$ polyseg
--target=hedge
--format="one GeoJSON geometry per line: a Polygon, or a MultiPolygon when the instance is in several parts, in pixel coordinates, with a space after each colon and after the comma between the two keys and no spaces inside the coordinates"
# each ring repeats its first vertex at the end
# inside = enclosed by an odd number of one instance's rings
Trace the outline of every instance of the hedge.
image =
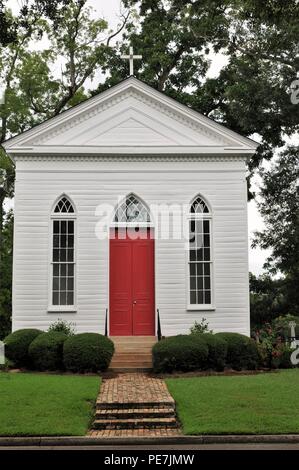
{"type": "Polygon", "coordinates": [[[208,347],[205,341],[198,335],[179,335],[164,339],[154,345],[153,350],[153,367],[155,372],[187,371],[206,369],[207,364],[208,354],[208,347]]]}
{"type": "Polygon", "coordinates": [[[227,352],[226,365],[236,370],[249,369],[247,370],[257,369],[259,364],[259,355],[257,346],[254,340],[244,335],[237,333],[228,333],[223,332],[219,333],[216,333],[215,336],[227,342],[227,352]]]}
{"type": "Polygon", "coordinates": [[[30,366],[29,347],[32,341],[39,335],[43,333],[41,330],[35,329],[20,329],[10,334],[4,339],[5,347],[5,354],[8,359],[12,361],[17,367],[30,366]]]}
{"type": "Polygon", "coordinates": [[[207,368],[212,369],[218,371],[223,371],[226,364],[226,360],[228,347],[227,342],[222,338],[211,333],[205,333],[200,335],[198,334],[207,345],[208,347],[208,351],[207,368]]]}
{"type": "Polygon", "coordinates": [[[63,345],[68,336],[64,332],[50,331],[42,334],[36,337],[32,342],[29,347],[29,355],[31,359],[33,366],[38,370],[56,370],[63,369],[63,345]]]}
{"type": "Polygon", "coordinates": [[[106,370],[108,368],[114,352],[114,344],[110,339],[102,335],[95,333],[82,333],[70,337],[65,341],[63,349],[63,358],[66,369],[75,372],[94,372],[106,370]]]}

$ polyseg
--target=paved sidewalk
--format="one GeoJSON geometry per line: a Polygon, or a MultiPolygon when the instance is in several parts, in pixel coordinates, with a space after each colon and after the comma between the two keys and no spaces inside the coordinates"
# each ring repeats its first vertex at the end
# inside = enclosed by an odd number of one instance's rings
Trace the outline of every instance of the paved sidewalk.
{"type": "Polygon", "coordinates": [[[93,429],[87,434],[91,437],[159,437],[178,436],[180,433],[177,423],[175,413],[175,404],[174,400],[170,394],[163,379],[152,377],[148,374],[144,373],[123,373],[114,378],[104,379],[96,405],[97,409],[93,429]]]}

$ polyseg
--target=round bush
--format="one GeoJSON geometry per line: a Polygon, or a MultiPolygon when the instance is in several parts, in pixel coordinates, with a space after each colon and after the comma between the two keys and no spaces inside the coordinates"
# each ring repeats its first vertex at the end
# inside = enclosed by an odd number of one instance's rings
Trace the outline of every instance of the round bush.
{"type": "Polygon", "coordinates": [[[153,350],[153,367],[155,372],[187,371],[205,369],[207,365],[208,353],[208,347],[205,341],[195,335],[179,335],[164,339],[154,345],[153,350]]]}
{"type": "Polygon", "coordinates": [[[248,369],[249,370],[254,370],[258,367],[259,361],[259,355],[257,345],[254,340],[244,335],[237,333],[228,333],[222,332],[217,334],[214,336],[218,337],[227,342],[227,356],[226,361],[227,365],[236,370],[248,369]]]}
{"type": "Polygon", "coordinates": [[[209,368],[218,371],[223,371],[226,363],[226,359],[228,346],[226,341],[219,336],[209,333],[205,333],[198,336],[208,345],[208,353],[207,368],[209,368]]]}
{"type": "Polygon", "coordinates": [[[28,350],[31,343],[37,336],[43,333],[41,330],[35,329],[22,329],[14,332],[10,334],[4,339],[5,347],[5,354],[8,359],[14,362],[15,365],[21,367],[30,365],[30,359],[28,350]]]}
{"type": "Polygon", "coordinates": [[[114,344],[110,339],[102,335],[95,333],[83,333],[81,334],[77,334],[67,339],[64,344],[63,350],[64,364],[67,370],[75,372],[87,372],[89,371],[94,372],[106,370],[109,366],[112,357],[114,352],[114,344]]]}
{"type": "Polygon", "coordinates": [[[29,347],[29,355],[31,359],[33,366],[38,370],[58,370],[63,368],[63,345],[66,339],[67,339],[67,335],[63,332],[51,331],[52,332],[47,332],[40,335],[33,340],[29,347]]]}

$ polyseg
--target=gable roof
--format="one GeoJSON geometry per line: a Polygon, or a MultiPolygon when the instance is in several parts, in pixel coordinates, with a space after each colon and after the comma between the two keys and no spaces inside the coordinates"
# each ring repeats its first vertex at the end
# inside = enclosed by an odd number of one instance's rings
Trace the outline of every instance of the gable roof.
{"type": "Polygon", "coordinates": [[[87,154],[181,154],[240,155],[249,156],[253,154],[259,144],[221,125],[147,85],[134,77],[129,78],[111,88],[16,136],[6,141],[2,144],[7,153],[12,157],[22,154],[34,154],[45,155],[62,154],[81,155],[87,154]]]}

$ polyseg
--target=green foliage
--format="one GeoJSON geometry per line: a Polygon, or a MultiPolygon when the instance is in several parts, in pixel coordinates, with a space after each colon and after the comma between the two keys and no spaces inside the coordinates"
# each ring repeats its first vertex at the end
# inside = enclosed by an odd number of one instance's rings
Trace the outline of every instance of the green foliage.
{"type": "Polygon", "coordinates": [[[78,372],[89,372],[87,371],[96,372],[105,370],[108,368],[114,352],[114,343],[108,338],[96,333],[82,333],[70,337],[65,341],[63,350],[64,364],[67,370],[78,372]]]}
{"type": "Polygon", "coordinates": [[[193,334],[212,333],[214,332],[211,330],[209,330],[209,324],[204,317],[199,324],[196,320],[194,324],[190,329],[190,333],[193,334]]]}
{"type": "Polygon", "coordinates": [[[58,319],[58,320],[54,322],[49,326],[48,331],[49,332],[61,332],[65,334],[67,336],[71,336],[75,334],[75,324],[71,322],[66,321],[61,319],[58,319]]]}
{"type": "Polygon", "coordinates": [[[153,350],[153,367],[155,372],[189,371],[205,369],[207,367],[208,351],[208,347],[205,341],[201,337],[200,335],[179,335],[164,339],[154,345],[153,350]]]}
{"type": "Polygon", "coordinates": [[[216,336],[227,342],[227,356],[226,361],[227,365],[231,367],[236,370],[248,369],[249,370],[258,368],[259,363],[259,356],[256,344],[254,340],[244,335],[237,333],[228,333],[223,332],[215,334],[216,336]]]}
{"type": "Polygon", "coordinates": [[[207,368],[217,371],[223,371],[226,363],[226,359],[228,346],[226,341],[218,336],[210,333],[206,333],[201,335],[201,339],[206,343],[208,347],[208,351],[207,368]]]}
{"type": "Polygon", "coordinates": [[[32,341],[29,347],[29,355],[34,368],[41,371],[46,370],[50,370],[54,371],[56,370],[63,369],[63,345],[66,340],[68,336],[64,333],[60,331],[50,331],[39,335],[32,341]]]}
{"type": "Polygon", "coordinates": [[[20,329],[10,334],[4,339],[5,347],[5,354],[9,360],[13,361],[16,366],[30,366],[29,347],[32,341],[39,335],[44,332],[37,329],[20,329]]]}
{"type": "Polygon", "coordinates": [[[2,243],[0,247],[0,286],[0,340],[7,336],[11,331],[11,321],[12,309],[11,296],[12,274],[13,241],[13,214],[11,210],[6,216],[4,221],[4,225],[2,233],[2,243]]]}

